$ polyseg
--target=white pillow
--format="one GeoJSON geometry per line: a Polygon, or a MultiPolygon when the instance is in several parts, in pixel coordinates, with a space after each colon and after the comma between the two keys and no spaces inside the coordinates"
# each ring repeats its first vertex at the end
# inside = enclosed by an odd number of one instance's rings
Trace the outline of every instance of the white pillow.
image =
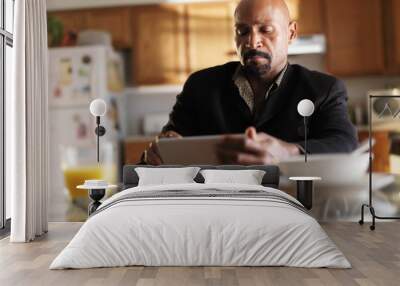
{"type": "Polygon", "coordinates": [[[239,184],[258,185],[262,185],[262,180],[266,172],[261,170],[218,170],[212,169],[214,170],[204,170],[200,171],[205,180],[205,183],[230,183],[239,184]]]}
{"type": "Polygon", "coordinates": [[[195,183],[194,179],[198,173],[200,169],[199,167],[193,167],[171,168],[152,168],[138,167],[134,169],[138,175],[139,179],[138,186],[155,185],[174,184],[195,183]]]}

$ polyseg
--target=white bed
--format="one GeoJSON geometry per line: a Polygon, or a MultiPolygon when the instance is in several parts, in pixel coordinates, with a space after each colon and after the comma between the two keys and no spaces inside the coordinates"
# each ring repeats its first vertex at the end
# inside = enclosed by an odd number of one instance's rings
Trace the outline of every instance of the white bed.
{"type": "Polygon", "coordinates": [[[125,190],[105,201],[94,215],[88,219],[73,239],[51,264],[50,269],[108,267],[135,265],[156,266],[275,266],[351,268],[350,264],[342,253],[330,239],[315,219],[308,215],[299,202],[292,197],[276,189],[262,186],[230,184],[203,184],[194,183],[152,186],[139,186],[125,190]]]}

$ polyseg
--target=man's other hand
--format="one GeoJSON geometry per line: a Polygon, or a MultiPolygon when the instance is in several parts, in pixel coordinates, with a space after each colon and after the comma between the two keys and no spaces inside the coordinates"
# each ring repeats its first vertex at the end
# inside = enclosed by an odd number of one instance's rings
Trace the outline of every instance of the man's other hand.
{"type": "Polygon", "coordinates": [[[285,142],[265,133],[257,133],[255,127],[250,127],[245,130],[245,135],[226,135],[218,146],[217,149],[217,155],[222,164],[258,165],[275,164],[282,160],[294,155],[299,155],[300,151],[297,145],[285,142]]]}
{"type": "Polygon", "coordinates": [[[142,158],[144,162],[145,163],[149,165],[159,165],[163,164],[163,163],[158,147],[158,142],[159,138],[179,138],[183,137],[179,134],[173,131],[167,131],[156,136],[155,140],[150,143],[148,148],[144,151],[142,158]]]}

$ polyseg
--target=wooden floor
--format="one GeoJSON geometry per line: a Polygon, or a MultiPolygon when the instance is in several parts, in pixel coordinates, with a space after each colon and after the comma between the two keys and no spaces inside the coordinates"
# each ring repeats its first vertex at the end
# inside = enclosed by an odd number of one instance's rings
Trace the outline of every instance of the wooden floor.
{"type": "Polygon", "coordinates": [[[10,244],[7,238],[0,241],[0,286],[35,285],[66,285],[70,286],[93,285],[138,285],[142,286],[165,285],[169,286],[188,285],[225,285],[229,286],[240,285],[252,286],[271,285],[366,285],[380,285],[385,286],[400,285],[400,222],[380,222],[375,232],[369,230],[368,225],[360,226],[355,223],[336,223],[323,225],[324,229],[352,263],[353,268],[348,270],[322,269],[308,269],[277,267],[137,267],[109,268],[82,270],[48,270],[49,264],[75,234],[82,224],[78,223],[51,223],[48,234],[34,242],[27,244],[10,244]]]}

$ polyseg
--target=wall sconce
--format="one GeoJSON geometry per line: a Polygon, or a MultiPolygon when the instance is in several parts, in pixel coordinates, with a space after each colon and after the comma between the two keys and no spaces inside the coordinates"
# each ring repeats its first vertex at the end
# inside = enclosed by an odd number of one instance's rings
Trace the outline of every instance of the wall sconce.
{"type": "Polygon", "coordinates": [[[313,114],[314,110],[314,105],[312,101],[307,99],[306,99],[299,101],[297,108],[299,114],[304,117],[304,125],[305,131],[304,129],[305,135],[305,162],[307,162],[307,117],[311,116],[313,114]]]}
{"type": "Polygon", "coordinates": [[[100,117],[104,116],[106,112],[107,108],[106,102],[102,99],[94,99],[90,104],[90,111],[92,115],[96,117],[96,122],[97,126],[95,130],[95,134],[97,135],[97,162],[99,162],[99,137],[102,136],[106,133],[106,129],[102,126],[100,124],[100,117]]]}

